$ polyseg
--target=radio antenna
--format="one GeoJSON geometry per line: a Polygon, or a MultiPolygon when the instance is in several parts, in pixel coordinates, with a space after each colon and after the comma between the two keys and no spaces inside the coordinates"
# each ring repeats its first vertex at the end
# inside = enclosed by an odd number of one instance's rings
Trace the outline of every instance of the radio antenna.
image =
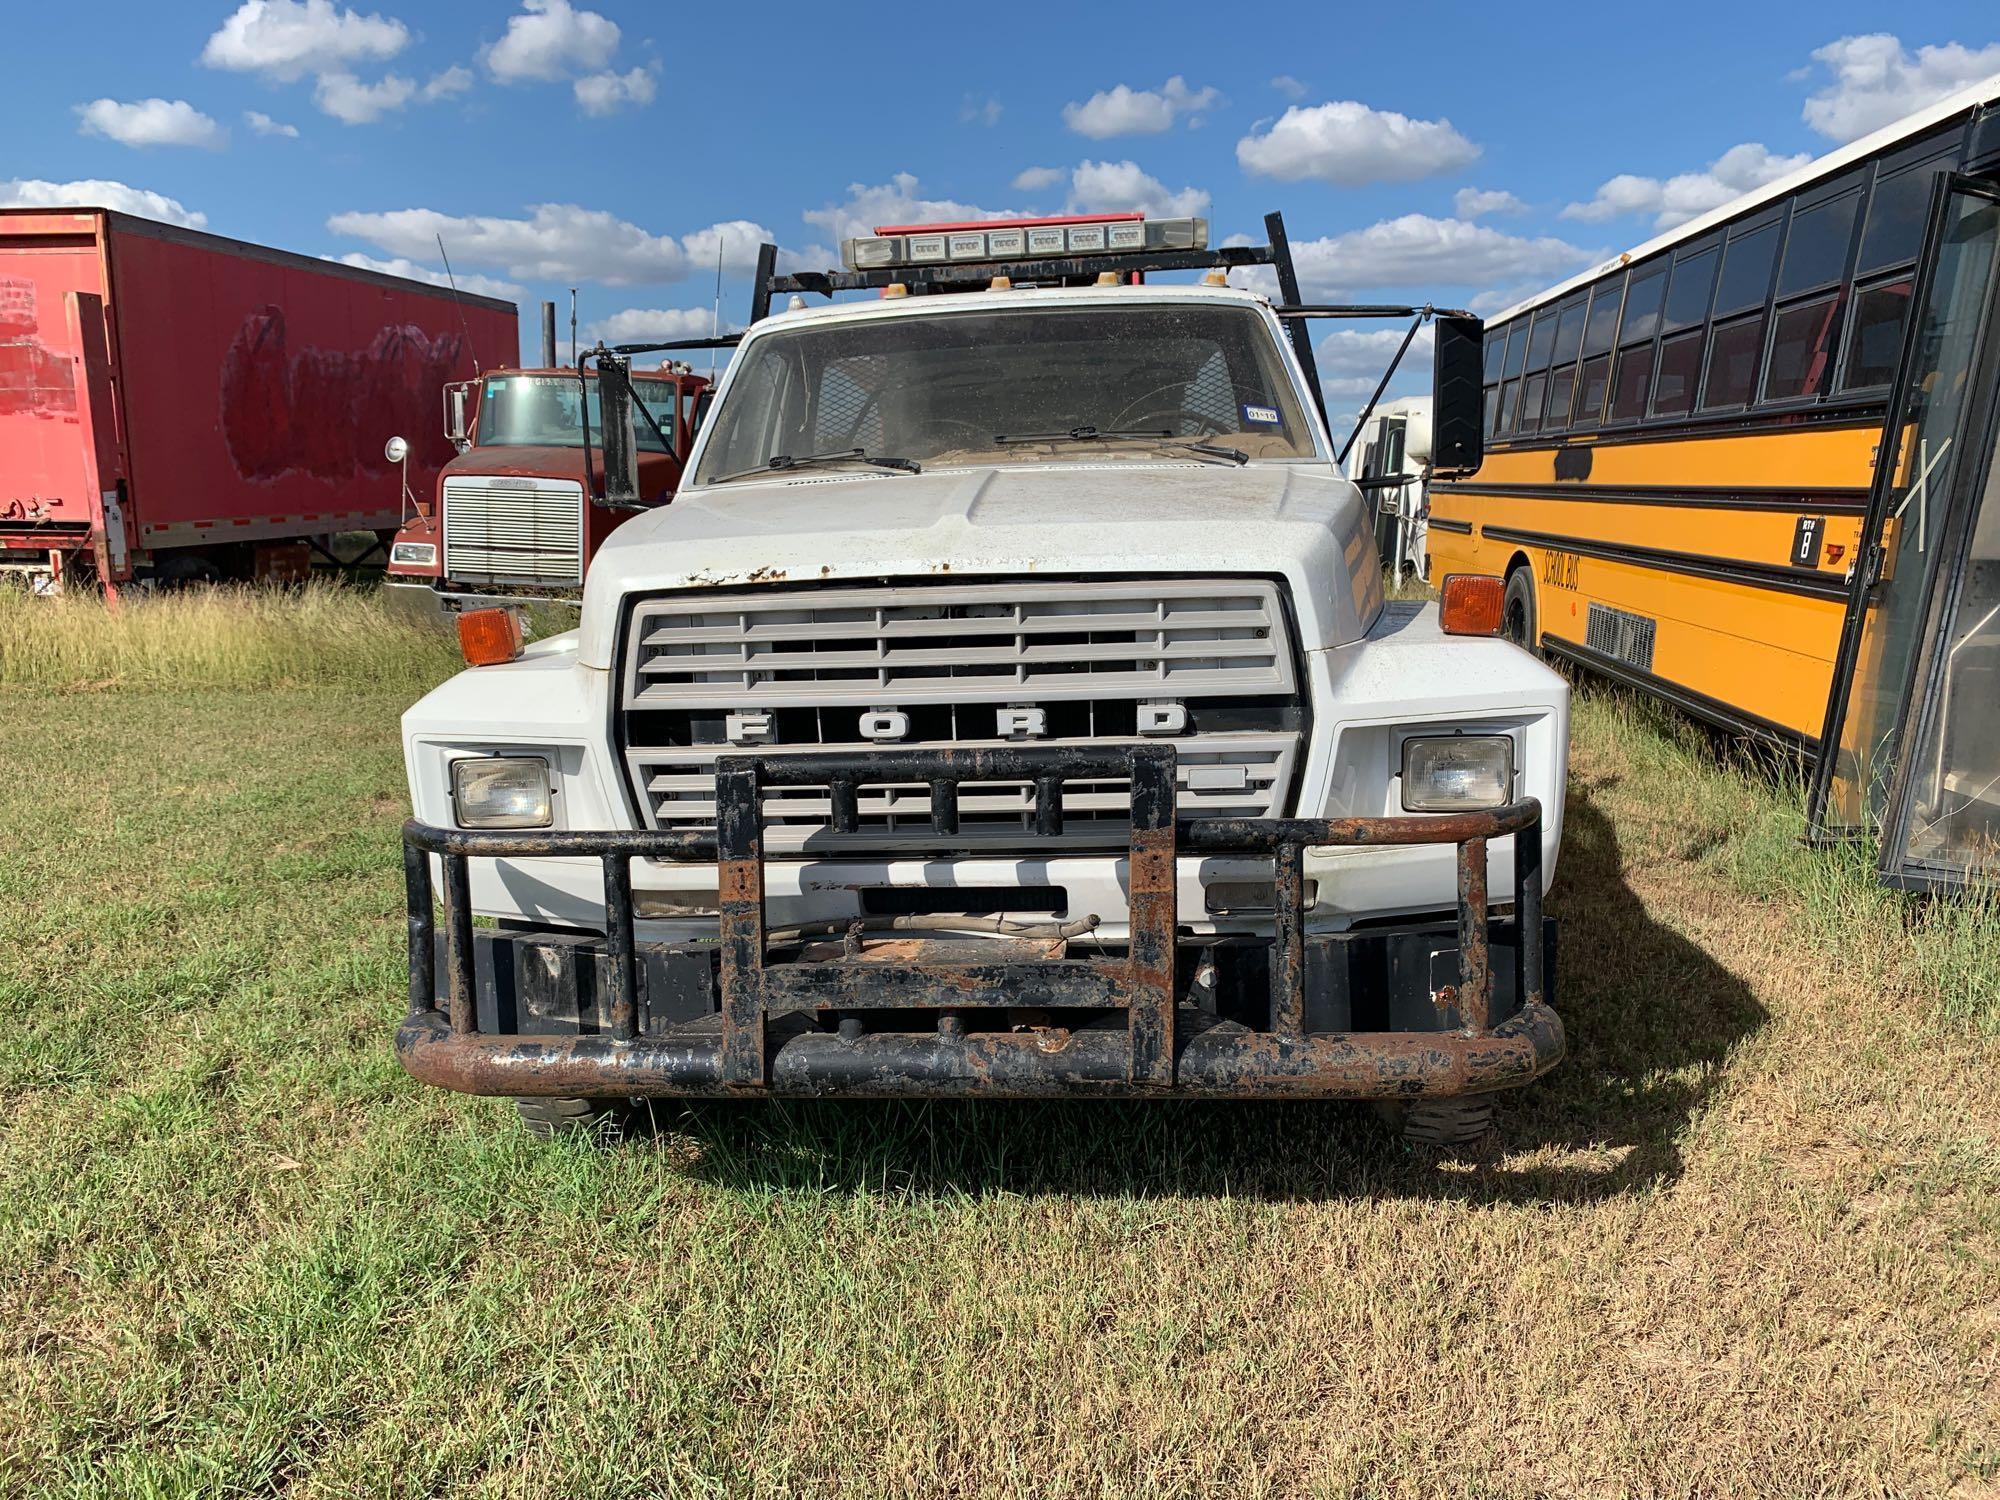
{"type": "Polygon", "coordinates": [[[466,322],[462,300],[456,285],[440,232],[436,239],[461,326],[476,379],[481,375],[476,349],[473,345],[466,322]]]}
{"type": "Polygon", "coordinates": [[[578,358],[577,343],[577,292],[576,288],[570,288],[570,307],[571,315],[570,319],[572,364],[580,370],[581,368],[578,358]]]}
{"type": "MultiPolygon", "coordinates": [[[[722,290],[724,247],[724,237],[718,233],[717,261],[714,299],[712,310],[711,339],[719,338],[719,309],[722,290]]],[[[716,374],[716,356],[712,347],[709,380],[712,387],[716,374]]]]}

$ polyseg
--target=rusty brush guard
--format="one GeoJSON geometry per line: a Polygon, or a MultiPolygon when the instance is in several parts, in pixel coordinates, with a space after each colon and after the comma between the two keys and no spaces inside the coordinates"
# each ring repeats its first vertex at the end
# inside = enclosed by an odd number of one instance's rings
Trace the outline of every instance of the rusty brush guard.
{"type": "Polygon", "coordinates": [[[722,758],[716,771],[717,835],[653,831],[499,833],[444,830],[413,821],[404,828],[409,925],[410,1013],[396,1036],[399,1059],[418,1079],[472,1094],[610,1097],[673,1094],[1265,1095],[1389,1098],[1486,1092],[1527,1083],[1562,1057],[1562,1026],[1545,999],[1539,803],[1529,798],[1489,811],[1424,817],[1176,820],[1173,748],[1144,745],[1114,750],[1038,748],[722,758]],[[942,843],[958,836],[958,784],[1008,778],[1035,786],[1038,834],[1060,834],[1065,781],[1130,777],[1129,944],[1119,957],[923,963],[773,955],[764,924],[763,787],[826,786],[834,832],[854,832],[861,784],[928,782],[933,830],[942,843]],[[1452,843],[1458,846],[1457,983],[1427,997],[1448,1029],[1309,1032],[1305,913],[1304,848],[1452,843]],[[603,861],[605,936],[590,941],[596,976],[573,1035],[480,1030],[469,859],[596,856],[603,861]],[[1269,857],[1274,871],[1273,936],[1266,941],[1267,1023],[1248,1026],[1180,1001],[1175,858],[1181,853],[1269,857]],[[719,863],[719,944],[651,945],[637,943],[630,866],[634,857],[719,863]],[[1487,887],[1488,840],[1515,836],[1512,1013],[1496,1024],[1487,887]],[[713,978],[710,1013],[670,1020],[640,999],[649,950],[713,978]],[[442,862],[443,943],[435,938],[430,855],[442,862]],[[1080,1024],[1004,1025],[1024,1010],[1080,1024]],[[436,970],[441,946],[445,971],[441,1011],[436,970]],[[903,1011],[906,1030],[876,1028],[903,1011]]]}

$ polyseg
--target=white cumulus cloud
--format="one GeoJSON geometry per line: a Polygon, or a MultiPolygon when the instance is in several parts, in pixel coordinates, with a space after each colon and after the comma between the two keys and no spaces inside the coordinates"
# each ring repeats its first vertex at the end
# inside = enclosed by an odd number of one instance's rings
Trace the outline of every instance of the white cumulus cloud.
{"type": "Polygon", "coordinates": [[[1343,187],[1379,182],[1410,181],[1466,167],[1478,158],[1481,149],[1456,130],[1448,120],[1420,120],[1346,99],[1309,107],[1292,106],[1262,134],[1254,130],[1237,142],[1238,163],[1250,173],[1283,181],[1319,180],[1343,187]]]}
{"type": "Polygon", "coordinates": [[[510,18],[502,38],[484,52],[485,65],[496,80],[505,83],[552,81],[607,69],[618,49],[622,31],[616,23],[593,11],[576,9],[568,0],[523,0],[522,12],[510,18]]]}
{"type": "Polygon", "coordinates": [[[572,86],[578,103],[585,113],[594,116],[612,115],[626,105],[642,106],[651,103],[655,97],[656,85],[652,72],[644,67],[636,67],[623,74],[610,70],[578,78],[572,86]]]}
{"type": "MultiPolygon", "coordinates": [[[[443,270],[403,257],[379,258],[354,252],[327,258],[344,265],[448,287],[455,279],[443,270]]],[[[457,289],[467,293],[509,300],[520,300],[526,296],[526,288],[515,283],[475,273],[454,271],[457,289]]]]}
{"type": "Polygon", "coordinates": [[[1214,87],[1190,88],[1183,76],[1175,75],[1157,90],[1135,90],[1122,83],[1092,95],[1086,102],[1066,104],[1061,115],[1069,130],[1093,139],[1166,132],[1183,115],[1196,117],[1220,103],[1220,95],[1214,87]]]}
{"type": "Polygon", "coordinates": [[[337,7],[329,0],[245,0],[206,41],[199,60],[208,66],[234,71],[263,73],[286,82],[313,73],[350,71],[358,64],[384,61],[397,55],[410,41],[409,29],[399,20],[337,7]]]}
{"type": "Polygon", "coordinates": [[[81,134],[101,136],[130,147],[179,146],[219,149],[227,143],[227,133],[215,120],[184,100],[168,100],[156,97],[125,103],[107,97],[76,106],[81,134]]]}
{"type": "Polygon", "coordinates": [[[1272,78],[1269,85],[1273,90],[1291,99],[1296,100],[1303,98],[1308,91],[1306,84],[1294,76],[1287,74],[1281,74],[1272,78]]]}
{"type": "Polygon", "coordinates": [[[373,83],[365,83],[350,72],[332,72],[317,77],[314,93],[315,104],[322,112],[351,126],[372,123],[385,114],[402,110],[418,94],[418,85],[411,79],[393,73],[373,83]]]}
{"type": "Polygon", "coordinates": [[[296,126],[278,121],[261,111],[249,110],[244,113],[244,120],[257,135],[296,138],[300,135],[296,126]]]}
{"type": "Polygon", "coordinates": [[[1155,217],[1192,216],[1206,214],[1211,200],[1207,191],[1191,187],[1173,191],[1128,160],[1114,163],[1085,160],[1072,171],[1068,208],[1077,213],[1136,211],[1155,217]]]}
{"type": "Polygon", "coordinates": [[[725,271],[741,275],[754,267],[757,245],[773,237],[762,226],[742,220],[713,226],[682,236],[653,234],[608,212],[563,204],[532,205],[526,218],[450,215],[427,209],[340,213],[327,220],[330,232],[364,241],[391,255],[419,259],[433,253],[440,234],[455,265],[486,266],[527,281],[590,281],[613,285],[646,284],[676,281],[694,272],[713,269],[718,244],[722,245],[725,271]]]}
{"type": "Polygon", "coordinates": [[[1020,216],[1020,209],[991,210],[949,199],[932,199],[922,196],[918,177],[902,171],[883,184],[850,183],[845,201],[805,212],[802,217],[835,240],[872,235],[880,225],[977,220],[1020,216]]]}
{"type": "Polygon", "coordinates": [[[1340,234],[1292,243],[1294,258],[1308,296],[1330,299],[1360,289],[1407,287],[1416,290],[1493,286],[1498,283],[1531,280],[1542,286],[1601,258],[1601,252],[1581,248],[1557,238],[1515,236],[1482,224],[1412,213],[1340,234]]]}
{"type": "MultiPolygon", "coordinates": [[[[709,336],[714,325],[714,314],[710,308],[627,308],[585,325],[583,332],[586,338],[611,344],[668,341],[709,336]]],[[[724,319],[720,330],[725,334],[736,331],[735,325],[724,319]]]]}
{"type": "Polygon", "coordinates": [[[1623,173],[1602,183],[1591,200],[1569,204],[1561,211],[1564,218],[1595,222],[1630,214],[1651,214],[1656,228],[1666,229],[1705,213],[1808,163],[1811,153],[1779,157],[1760,143],[1745,143],[1731,148],[1702,171],[1683,173],[1664,179],[1623,173]]]}
{"type": "Polygon", "coordinates": [[[1030,167],[1020,172],[1012,179],[1011,186],[1016,191],[1030,193],[1042,192],[1065,182],[1071,177],[1068,169],[1056,167],[1030,167]]]}
{"type": "Polygon", "coordinates": [[[187,208],[177,200],[152,191],[133,188],[123,183],[109,180],[80,180],[61,183],[38,179],[0,180],[0,207],[62,208],[100,207],[194,229],[205,227],[207,215],[187,208]]]}
{"type": "MultiPolygon", "coordinates": [[[[1323,389],[1332,398],[1363,401],[1372,393],[1395,356],[1407,332],[1407,322],[1403,327],[1370,329],[1339,328],[1326,335],[1316,346],[1316,359],[1323,389]]],[[[1435,330],[1428,324],[1417,332],[1398,366],[1394,387],[1411,383],[1413,375],[1429,381],[1435,330]]]]}
{"type": "Polygon", "coordinates": [[[1513,193],[1505,190],[1489,190],[1466,187],[1458,190],[1454,196],[1454,213],[1461,219],[1474,219],[1495,214],[1517,215],[1526,212],[1528,205],[1513,193]]]}
{"type": "Polygon", "coordinates": [[[454,65],[433,76],[423,87],[421,95],[426,102],[457,96],[466,92],[471,88],[474,81],[472,72],[466,67],[454,65]]]}
{"type": "Polygon", "coordinates": [[[1957,43],[1920,46],[1913,55],[1894,34],[1878,33],[1843,37],[1813,51],[1812,59],[1832,73],[1832,79],[1809,97],[1803,109],[1803,119],[1816,132],[1839,143],[1855,140],[1926,106],[1966,86],[2000,72],[2000,42],[1972,49],[1957,43]]]}

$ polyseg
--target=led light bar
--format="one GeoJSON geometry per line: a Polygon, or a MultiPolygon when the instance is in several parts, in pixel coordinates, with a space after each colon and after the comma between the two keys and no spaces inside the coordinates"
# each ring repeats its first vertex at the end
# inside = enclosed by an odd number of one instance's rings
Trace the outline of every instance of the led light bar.
{"type": "Polygon", "coordinates": [[[1205,218],[1146,219],[1137,215],[1109,215],[933,225],[879,227],[873,236],[844,239],[841,258],[848,269],[859,271],[947,264],[1014,262],[1044,258],[1207,249],[1209,224],[1205,218]]]}

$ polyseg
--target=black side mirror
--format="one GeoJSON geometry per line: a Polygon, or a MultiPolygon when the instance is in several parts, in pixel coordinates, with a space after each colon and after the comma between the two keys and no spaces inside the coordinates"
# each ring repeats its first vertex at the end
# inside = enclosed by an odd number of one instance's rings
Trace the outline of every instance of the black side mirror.
{"type": "Polygon", "coordinates": [[[1482,320],[1477,317],[1441,315],[1435,319],[1435,335],[1431,469],[1439,475],[1463,475],[1478,469],[1483,459],[1482,373],[1484,333],[1482,320]]]}
{"type": "Polygon", "coordinates": [[[605,478],[603,500],[609,506],[635,506],[640,503],[634,411],[635,400],[629,376],[629,360],[605,352],[597,357],[597,379],[602,427],[601,444],[605,478]]]}

